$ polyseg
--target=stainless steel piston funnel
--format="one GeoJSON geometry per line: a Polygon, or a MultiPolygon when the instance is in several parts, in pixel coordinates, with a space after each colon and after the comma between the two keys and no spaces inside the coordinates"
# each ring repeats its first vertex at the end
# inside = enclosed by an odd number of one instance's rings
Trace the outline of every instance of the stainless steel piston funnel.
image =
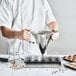
{"type": "Polygon", "coordinates": [[[32,32],[32,36],[33,34],[36,40],[36,44],[37,43],[40,49],[42,56],[43,56],[47,48],[48,44],[50,40],[50,38],[51,32],[49,31],[42,31],[36,34],[32,32]]]}

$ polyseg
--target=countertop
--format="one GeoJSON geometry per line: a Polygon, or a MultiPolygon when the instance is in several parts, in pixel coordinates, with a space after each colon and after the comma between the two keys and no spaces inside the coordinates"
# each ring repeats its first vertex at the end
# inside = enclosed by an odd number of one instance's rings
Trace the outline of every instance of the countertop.
{"type": "MultiPolygon", "coordinates": [[[[66,62],[61,58],[61,63],[62,63],[60,67],[58,68],[30,68],[16,69],[11,69],[10,67],[10,63],[4,63],[0,62],[0,76],[61,76],[59,75],[64,76],[76,76],[76,71],[65,67],[64,66],[63,64],[66,62]]],[[[0,57],[8,57],[8,55],[0,55],[0,57]]],[[[57,56],[61,57],[63,56],[59,55],[57,56]]]]}

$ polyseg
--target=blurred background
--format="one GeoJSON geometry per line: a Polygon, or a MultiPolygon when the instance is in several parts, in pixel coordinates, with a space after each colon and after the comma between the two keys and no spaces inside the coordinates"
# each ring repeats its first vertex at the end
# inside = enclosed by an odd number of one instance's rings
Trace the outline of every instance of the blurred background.
{"type": "MultiPolygon", "coordinates": [[[[59,27],[60,37],[55,41],[50,41],[50,43],[47,49],[48,53],[48,54],[55,55],[61,55],[72,54],[76,54],[76,41],[75,43],[76,39],[76,0],[48,0],[48,1],[50,5],[54,15],[59,25],[59,27]]],[[[8,47],[8,43],[7,45],[6,39],[1,36],[1,31],[0,33],[0,52],[1,54],[5,53],[3,54],[7,53],[8,47]]],[[[0,4],[1,2],[1,0],[0,0],[0,4]]]]}

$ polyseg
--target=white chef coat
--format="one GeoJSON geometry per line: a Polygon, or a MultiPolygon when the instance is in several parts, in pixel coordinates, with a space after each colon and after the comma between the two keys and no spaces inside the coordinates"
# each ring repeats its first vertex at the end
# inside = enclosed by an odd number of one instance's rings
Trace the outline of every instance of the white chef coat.
{"type": "MultiPolygon", "coordinates": [[[[53,21],[55,21],[55,19],[53,15],[50,7],[47,0],[2,0],[2,2],[0,6],[0,26],[4,26],[11,29],[21,31],[19,30],[25,29],[29,29],[34,32],[36,33],[40,31],[44,30],[45,26],[49,23],[53,21]]],[[[19,53],[23,53],[23,50],[25,54],[28,55],[37,55],[41,54],[39,48],[37,44],[31,44],[27,41],[22,41],[18,39],[14,40],[15,39],[10,39],[8,40],[9,44],[9,51],[14,52],[19,51],[19,53]],[[20,44],[21,41],[21,46],[20,44]]],[[[31,40],[36,41],[36,40],[32,34],[31,36],[31,40]]]]}

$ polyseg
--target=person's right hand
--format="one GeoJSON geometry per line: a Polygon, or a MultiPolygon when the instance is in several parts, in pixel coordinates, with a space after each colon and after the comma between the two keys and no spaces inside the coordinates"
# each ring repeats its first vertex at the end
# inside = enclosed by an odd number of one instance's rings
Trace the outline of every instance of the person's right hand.
{"type": "Polygon", "coordinates": [[[17,38],[21,40],[23,40],[30,41],[30,37],[31,31],[27,29],[21,31],[19,31],[17,35],[17,38]]]}

